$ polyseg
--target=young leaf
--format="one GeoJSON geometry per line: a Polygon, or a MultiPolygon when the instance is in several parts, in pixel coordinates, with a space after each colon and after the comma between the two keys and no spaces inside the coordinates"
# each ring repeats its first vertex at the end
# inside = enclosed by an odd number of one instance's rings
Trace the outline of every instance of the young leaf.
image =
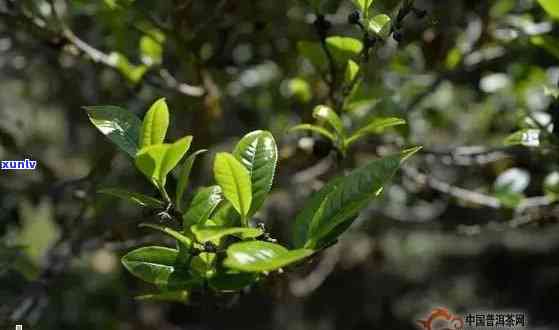
{"type": "Polygon", "coordinates": [[[169,144],[159,144],[157,145],[152,145],[141,149],[136,156],[135,160],[135,164],[138,169],[158,188],[162,188],[161,184],[159,181],[161,170],[161,164],[169,148],[169,144]]]}
{"type": "Polygon", "coordinates": [[[216,207],[222,200],[222,191],[220,186],[215,185],[213,186],[207,187],[199,189],[193,199],[187,212],[183,216],[183,227],[186,228],[196,224],[202,224],[209,218],[216,207]]]}
{"type": "Polygon", "coordinates": [[[233,154],[245,167],[248,171],[251,179],[252,199],[251,207],[248,216],[253,215],[262,205],[272,186],[276,168],[278,153],[276,143],[271,133],[266,131],[254,131],[244,136],[239,142],[235,148],[233,154]]]}
{"type": "Polygon", "coordinates": [[[141,301],[162,301],[175,302],[185,304],[189,301],[189,292],[185,290],[177,290],[175,291],[169,291],[157,293],[142,295],[134,298],[141,301]]]}
{"type": "Polygon", "coordinates": [[[304,130],[311,131],[315,133],[319,134],[333,142],[334,144],[337,140],[333,133],[332,133],[326,129],[319,126],[308,124],[301,124],[295,126],[289,129],[291,130],[288,131],[299,131],[304,130]]]}
{"type": "Polygon", "coordinates": [[[159,180],[164,187],[166,178],[169,173],[177,166],[181,159],[182,159],[189,149],[192,141],[192,136],[187,136],[170,145],[169,146],[161,164],[161,171],[159,176],[159,180]]]}
{"type": "Polygon", "coordinates": [[[198,242],[203,242],[218,240],[225,236],[236,236],[242,239],[246,239],[259,237],[263,234],[262,230],[258,228],[236,227],[210,226],[197,225],[191,226],[191,230],[198,242]]]}
{"type": "Polygon", "coordinates": [[[523,129],[510,135],[505,139],[504,144],[508,146],[520,145],[528,147],[539,147],[541,143],[540,139],[541,137],[541,130],[537,129],[523,129]]]}
{"type": "Polygon", "coordinates": [[[333,36],[326,39],[326,43],[329,49],[330,49],[335,60],[339,65],[345,65],[349,59],[356,57],[359,55],[363,48],[363,45],[361,41],[357,39],[349,37],[333,36]]]}
{"type": "Polygon", "coordinates": [[[352,60],[348,60],[346,68],[344,75],[344,83],[348,85],[348,86],[353,83],[360,69],[359,65],[354,61],[352,60]]]}
{"type": "Polygon", "coordinates": [[[327,122],[336,132],[339,136],[344,137],[345,133],[342,120],[331,108],[323,105],[318,105],[320,106],[315,107],[313,111],[313,117],[318,120],[323,120],[327,122]]]}
{"type": "Polygon", "coordinates": [[[215,179],[222,189],[224,196],[245,220],[251,207],[252,197],[251,181],[248,170],[232,155],[228,153],[218,153],[215,158],[213,171],[215,179]]]}
{"type": "MultiPolygon", "coordinates": [[[[328,244],[322,240],[338,227],[343,225],[347,221],[352,221],[362,208],[366,206],[372,198],[378,195],[384,184],[389,181],[404,160],[408,158],[421,148],[413,148],[398,154],[373,161],[365,166],[355,170],[342,178],[335,184],[324,187],[325,192],[320,191],[319,194],[323,199],[318,209],[316,209],[317,201],[307,206],[315,211],[311,222],[307,232],[307,238],[304,247],[313,249],[320,248],[319,243],[328,244]]],[[[310,212],[304,210],[305,215],[310,212]]]]}
{"type": "Polygon", "coordinates": [[[387,37],[389,35],[390,31],[390,25],[391,19],[388,15],[384,14],[379,14],[372,18],[369,22],[369,29],[372,33],[373,32],[383,39],[387,37]]]}
{"type": "Polygon", "coordinates": [[[313,94],[312,89],[309,83],[305,79],[297,77],[299,78],[294,78],[289,81],[288,86],[288,92],[290,97],[293,97],[300,102],[304,103],[308,103],[312,98],[313,94]]]}
{"type": "Polygon", "coordinates": [[[261,241],[248,241],[232,244],[227,250],[227,257],[224,261],[224,265],[229,268],[245,272],[266,272],[273,271],[301,260],[311,255],[315,251],[306,249],[288,250],[283,246],[273,243],[261,241]]]}
{"type": "Polygon", "coordinates": [[[141,148],[149,146],[163,143],[165,138],[169,123],[169,111],[165,99],[161,98],[152,105],[144,117],[140,140],[141,148]]]}
{"type": "Polygon", "coordinates": [[[539,3],[545,10],[549,15],[556,19],[559,19],[559,2],[555,0],[538,0],[539,3]]]}
{"type": "Polygon", "coordinates": [[[192,240],[175,230],[169,227],[165,227],[153,224],[146,223],[142,223],[138,226],[141,227],[145,227],[157,230],[173,238],[183,245],[184,247],[189,248],[192,244],[192,240]]]}
{"type": "Polygon", "coordinates": [[[183,210],[183,199],[184,193],[189,182],[190,173],[193,165],[198,155],[207,151],[207,150],[203,149],[195,152],[188,157],[183,164],[180,171],[179,178],[176,189],[176,205],[178,210],[181,211],[183,210]]]}
{"type": "Polygon", "coordinates": [[[142,123],[138,117],[128,110],[114,106],[90,106],[85,108],[88,114],[89,119],[97,128],[100,132],[106,136],[115,144],[133,158],[134,158],[139,148],[139,136],[142,123]]]}
{"type": "Polygon", "coordinates": [[[130,61],[126,56],[121,53],[117,52],[111,52],[109,56],[109,60],[116,65],[116,68],[124,78],[126,78],[128,82],[134,85],[138,84],[146,73],[149,68],[145,65],[136,65],[130,62],[130,61]]]}
{"type": "Polygon", "coordinates": [[[164,189],[166,182],[166,178],[169,172],[175,168],[189,148],[192,140],[192,136],[187,136],[172,144],[162,144],[152,145],[141,149],[136,156],[135,163],[138,169],[160,189],[164,189]]]}
{"type": "Polygon", "coordinates": [[[374,0],[353,0],[353,2],[359,10],[365,13],[368,12],[368,11],[373,4],[374,2],[374,0]]]}
{"type": "Polygon", "coordinates": [[[354,143],[363,137],[370,134],[379,134],[383,132],[387,128],[406,124],[406,121],[402,119],[394,117],[377,117],[372,120],[364,127],[358,130],[351,136],[345,141],[348,146],[354,143]]]}
{"type": "Polygon", "coordinates": [[[165,34],[157,29],[151,29],[148,34],[145,35],[140,38],[140,44],[141,58],[143,63],[149,66],[161,64],[163,57],[163,45],[165,41],[165,34]]]}
{"type": "Polygon", "coordinates": [[[141,206],[144,207],[156,208],[160,208],[164,207],[164,203],[160,200],[153,197],[144,195],[139,193],[131,192],[122,189],[116,188],[104,188],[99,190],[96,192],[103,194],[114,196],[128,201],[141,206]]]}
{"type": "Polygon", "coordinates": [[[122,263],[127,270],[135,276],[147,282],[168,290],[187,289],[201,284],[201,280],[189,272],[183,271],[177,262],[178,258],[178,250],[157,246],[150,246],[144,247],[131,251],[122,258],[122,263]]]}

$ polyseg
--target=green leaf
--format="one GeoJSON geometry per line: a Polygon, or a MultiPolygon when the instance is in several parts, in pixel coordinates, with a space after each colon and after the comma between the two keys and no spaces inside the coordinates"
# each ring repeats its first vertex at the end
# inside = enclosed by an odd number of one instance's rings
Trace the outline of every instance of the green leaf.
{"type": "Polygon", "coordinates": [[[550,16],[556,19],[559,19],[559,2],[555,0],[538,0],[539,3],[545,10],[550,16]]]}
{"type": "MultiPolygon", "coordinates": [[[[369,202],[380,193],[383,187],[392,177],[403,161],[418,151],[421,148],[412,148],[401,153],[373,161],[366,165],[353,171],[341,178],[336,180],[334,184],[325,186],[318,194],[322,199],[319,209],[315,208],[319,201],[314,200],[306,206],[311,210],[303,210],[302,214],[307,216],[314,211],[309,227],[306,232],[307,236],[304,247],[315,249],[329,242],[322,241],[324,237],[330,236],[331,232],[348,221],[353,221],[358,214],[369,202]]],[[[309,223],[306,218],[302,223],[309,223]]],[[[304,239],[298,238],[299,244],[304,239]]]]}
{"type": "Polygon", "coordinates": [[[252,216],[262,205],[272,187],[278,158],[278,152],[276,143],[273,136],[270,132],[257,130],[247,134],[238,142],[233,152],[234,155],[242,164],[248,170],[251,182],[252,200],[250,210],[247,216],[252,216]]]}
{"type": "Polygon", "coordinates": [[[384,39],[385,38],[389,35],[391,24],[390,26],[391,19],[388,15],[384,14],[380,14],[373,17],[370,21],[369,19],[369,24],[368,26],[370,31],[376,34],[380,37],[384,39]]]}
{"type": "Polygon", "coordinates": [[[365,13],[368,12],[368,11],[373,4],[374,2],[374,0],[353,0],[353,2],[357,8],[361,11],[365,13]]]}
{"type": "Polygon", "coordinates": [[[122,264],[130,273],[146,282],[151,283],[168,290],[173,290],[186,289],[201,285],[201,280],[189,272],[184,270],[182,265],[177,262],[179,255],[178,250],[157,246],[144,247],[131,251],[122,258],[122,264]]]}
{"type": "Polygon", "coordinates": [[[322,48],[320,44],[316,42],[304,41],[298,41],[297,46],[298,52],[305,58],[310,61],[310,62],[316,69],[321,70],[327,66],[327,59],[322,48]]]}
{"type": "Polygon", "coordinates": [[[344,81],[348,86],[353,83],[359,72],[360,68],[358,64],[354,61],[352,60],[348,60],[346,68],[344,75],[344,81]]]}
{"type": "Polygon", "coordinates": [[[96,192],[103,194],[114,196],[128,201],[135,204],[139,205],[143,207],[157,208],[161,208],[166,205],[160,200],[150,196],[148,196],[138,193],[126,191],[127,190],[116,188],[104,188],[99,190],[96,192]]]}
{"type": "Polygon", "coordinates": [[[90,106],[85,108],[88,114],[89,119],[97,128],[100,132],[106,136],[115,144],[129,155],[134,158],[139,148],[139,136],[142,123],[138,117],[128,110],[114,106],[90,106]]]}
{"type": "Polygon", "coordinates": [[[224,292],[236,292],[252,284],[257,281],[259,277],[258,274],[252,273],[243,273],[230,270],[225,270],[227,271],[219,272],[209,279],[208,283],[210,287],[217,291],[224,292]]]}
{"type": "Polygon", "coordinates": [[[195,152],[188,157],[183,164],[180,171],[179,178],[176,189],[176,206],[179,211],[183,211],[183,199],[184,193],[189,182],[190,173],[193,165],[198,155],[200,155],[208,150],[203,149],[195,152]]]}
{"type": "Polygon", "coordinates": [[[157,230],[173,238],[183,245],[184,247],[189,248],[192,244],[192,240],[175,230],[169,227],[166,227],[153,224],[146,223],[142,223],[138,226],[141,227],[145,227],[157,230]]]}
{"type": "Polygon", "coordinates": [[[310,124],[301,124],[295,126],[289,129],[291,130],[288,131],[299,131],[304,130],[313,132],[319,134],[328,139],[334,143],[337,141],[337,140],[333,133],[322,127],[310,124]]]}
{"type": "Polygon", "coordinates": [[[166,178],[169,172],[175,168],[189,148],[192,140],[192,136],[187,136],[172,144],[162,144],[152,145],[141,149],[136,156],[135,163],[137,167],[154,185],[160,189],[164,189],[166,182],[166,178]]]}
{"type": "Polygon", "coordinates": [[[140,137],[141,148],[149,146],[163,143],[166,135],[169,123],[169,111],[165,99],[161,98],[154,103],[153,104],[145,115],[141,132],[140,137]]]}
{"type": "Polygon", "coordinates": [[[146,32],[149,32],[140,38],[140,44],[141,58],[144,64],[149,66],[161,64],[163,56],[163,44],[165,41],[165,35],[160,30],[156,29],[152,29],[146,32]]]}
{"type": "Polygon", "coordinates": [[[534,36],[530,38],[531,43],[534,45],[542,48],[552,55],[559,59],[559,40],[556,38],[549,36],[545,36],[537,35],[539,36],[534,36]]]}
{"type": "Polygon", "coordinates": [[[224,196],[232,205],[239,214],[245,219],[251,207],[252,197],[251,180],[248,170],[232,155],[228,153],[218,153],[215,158],[213,171],[215,179],[222,189],[224,196]]]}
{"type": "Polygon", "coordinates": [[[189,300],[189,292],[185,290],[177,290],[175,291],[169,291],[157,293],[142,295],[134,298],[141,301],[161,301],[174,302],[186,304],[189,300]]]}
{"type": "Polygon", "coordinates": [[[340,65],[345,65],[350,59],[358,56],[363,49],[363,45],[361,41],[357,39],[349,37],[335,36],[326,38],[326,43],[331,52],[336,62],[340,65]]]}
{"type": "Polygon", "coordinates": [[[336,132],[339,136],[344,137],[345,133],[342,120],[331,108],[323,105],[319,105],[314,108],[313,113],[313,117],[318,120],[323,120],[327,122],[336,132]]]}
{"type": "Polygon", "coordinates": [[[233,226],[237,226],[241,224],[241,220],[239,215],[232,205],[228,201],[223,201],[217,208],[211,217],[211,220],[217,225],[232,227],[233,226]]]}
{"type": "Polygon", "coordinates": [[[261,236],[264,232],[258,228],[236,227],[213,226],[197,225],[191,226],[191,230],[198,242],[205,243],[203,242],[218,240],[225,236],[235,236],[244,239],[255,238],[261,236]]]}
{"type": "Polygon", "coordinates": [[[309,230],[311,222],[315,214],[317,213],[326,197],[335,189],[338,187],[343,178],[339,177],[331,180],[318,191],[314,193],[308,198],[302,211],[297,216],[293,225],[293,230],[292,243],[295,248],[302,248],[306,243],[309,236],[309,230]]]}
{"type": "Polygon", "coordinates": [[[406,120],[394,117],[378,117],[373,119],[364,127],[356,131],[352,136],[347,139],[346,143],[348,146],[354,143],[363,137],[367,135],[374,134],[381,134],[387,128],[406,124],[406,120]]]}
{"type": "Polygon", "coordinates": [[[288,85],[289,96],[296,98],[300,102],[304,103],[308,103],[312,98],[312,91],[311,87],[307,81],[302,78],[296,78],[289,80],[288,85]]]}
{"type": "Polygon", "coordinates": [[[249,241],[232,244],[227,250],[227,258],[223,261],[226,267],[245,272],[266,272],[273,271],[301,260],[311,255],[314,251],[306,249],[288,250],[283,246],[273,243],[261,241],[249,241]]]}
{"type": "Polygon", "coordinates": [[[539,147],[541,143],[540,136],[541,138],[541,131],[538,129],[523,129],[510,135],[505,139],[504,144],[508,146],[520,145],[528,147],[539,147]]]}
{"type": "Polygon", "coordinates": [[[199,189],[193,199],[187,212],[183,216],[183,227],[187,228],[195,224],[203,224],[211,215],[214,210],[222,200],[222,191],[220,186],[214,185],[215,186],[206,187],[199,189]]]}
{"type": "Polygon", "coordinates": [[[128,82],[134,85],[138,84],[142,79],[148,69],[148,67],[144,65],[136,65],[130,62],[128,58],[124,55],[120,53],[116,52],[112,52],[109,56],[109,60],[116,66],[116,68],[124,78],[126,78],[128,82]]]}

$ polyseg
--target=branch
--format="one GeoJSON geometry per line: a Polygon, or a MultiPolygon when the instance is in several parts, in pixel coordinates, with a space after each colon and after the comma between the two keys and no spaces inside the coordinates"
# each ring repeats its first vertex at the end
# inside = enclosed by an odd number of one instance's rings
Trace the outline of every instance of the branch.
{"type": "MultiPolygon", "coordinates": [[[[63,49],[67,46],[72,46],[77,49],[80,53],[84,54],[93,62],[110,68],[120,73],[116,58],[94,47],[80,38],[70,29],[64,26],[58,32],[49,30],[37,25],[31,18],[18,16],[0,12],[0,18],[8,22],[23,25],[33,36],[38,37],[49,42],[53,46],[59,49],[63,49]]],[[[162,69],[155,73],[148,71],[142,81],[147,84],[157,87],[162,87],[187,96],[196,97],[202,97],[205,93],[204,88],[179,82],[166,69],[162,69]]],[[[74,51],[69,53],[78,56],[74,51]]]]}

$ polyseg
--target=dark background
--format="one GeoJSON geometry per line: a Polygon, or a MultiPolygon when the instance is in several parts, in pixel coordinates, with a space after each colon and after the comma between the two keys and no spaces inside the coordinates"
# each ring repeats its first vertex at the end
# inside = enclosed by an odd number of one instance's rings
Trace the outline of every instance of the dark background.
{"type": "MultiPolygon", "coordinates": [[[[171,110],[171,139],[193,134],[193,149],[211,149],[194,167],[193,186],[211,183],[212,152],[230,149],[241,136],[254,129],[270,129],[280,146],[280,162],[274,188],[260,217],[282,242],[289,241],[289,227],[306,196],[336,171],[331,158],[332,146],[326,141],[286,132],[294,124],[311,121],[312,107],[325,101],[329,90],[319,74],[299,55],[296,45],[300,40],[318,40],[312,25],[314,13],[303,1],[190,1],[132,1],[119,7],[114,1],[58,0],[0,0],[0,160],[31,158],[39,162],[36,172],[0,172],[0,319],[8,325],[19,319],[35,329],[410,329],[434,307],[446,307],[460,314],[478,311],[520,311],[528,314],[530,329],[559,329],[559,231],[555,201],[543,181],[558,168],[556,145],[552,141],[540,148],[504,147],[504,137],[528,124],[525,118],[555,119],[557,108],[553,98],[544,92],[544,86],[555,86],[559,75],[559,25],[533,0],[469,1],[416,0],[416,7],[428,10],[427,18],[407,17],[401,44],[391,39],[376,49],[358,97],[366,106],[343,115],[347,125],[358,128],[369,116],[388,115],[406,118],[409,126],[363,140],[351,152],[355,165],[400,145],[421,145],[425,148],[396,177],[380,199],[372,203],[340,241],[307,266],[277,276],[241,294],[212,299],[196,296],[189,305],[135,301],[134,297],[153,289],[125,272],[118,259],[133,247],[166,240],[136,226],[150,215],[121,201],[96,194],[96,188],[117,186],[153,195],[154,191],[121,153],[90,124],[82,106],[109,104],[122,106],[142,116],[155,99],[165,96],[171,110]],[[153,34],[162,44],[161,64],[154,63],[138,80],[134,76],[149,60],[140,40],[153,34]],[[299,93],[290,87],[293,78],[305,79],[310,89],[299,93]],[[503,191],[498,179],[513,183],[503,191]]],[[[349,1],[325,1],[324,10],[333,26],[328,35],[360,36],[345,18],[354,8],[349,1]]],[[[376,0],[373,10],[396,15],[400,1],[376,0]]]]}

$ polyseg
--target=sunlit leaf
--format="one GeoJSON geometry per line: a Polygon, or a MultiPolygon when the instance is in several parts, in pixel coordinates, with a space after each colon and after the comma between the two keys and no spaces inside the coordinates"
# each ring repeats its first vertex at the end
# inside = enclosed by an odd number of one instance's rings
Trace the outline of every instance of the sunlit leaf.
{"type": "Polygon", "coordinates": [[[363,137],[367,135],[374,134],[380,134],[386,130],[387,128],[406,124],[406,121],[402,119],[394,117],[376,117],[370,121],[367,125],[359,129],[347,139],[346,143],[348,146],[354,143],[363,137]]]}
{"type": "Polygon", "coordinates": [[[312,98],[312,92],[311,87],[307,81],[301,78],[295,78],[288,81],[288,87],[289,95],[296,99],[300,102],[305,103],[309,102],[312,98]]]}
{"type": "Polygon", "coordinates": [[[294,226],[298,229],[297,245],[306,240],[304,247],[315,249],[329,243],[322,240],[326,237],[330,237],[331,232],[348,221],[352,221],[355,217],[373,198],[377,196],[384,186],[392,177],[403,161],[418,151],[421,148],[412,148],[401,153],[373,161],[366,165],[353,171],[341,178],[335,179],[334,183],[326,185],[322,190],[317,193],[322,200],[315,198],[311,200],[300,214],[306,216],[313,214],[310,222],[299,215],[294,226]],[[302,224],[309,224],[308,229],[301,229],[302,224]],[[307,236],[301,237],[301,233],[307,236]]]}
{"type": "Polygon", "coordinates": [[[165,186],[168,173],[176,167],[189,148],[192,140],[192,136],[187,136],[172,144],[159,144],[146,147],[140,150],[136,156],[135,163],[138,169],[158,188],[163,189],[165,186]]]}
{"type": "Polygon", "coordinates": [[[139,83],[149,68],[145,65],[136,65],[130,62],[130,60],[124,55],[120,53],[116,52],[112,52],[109,57],[109,61],[111,61],[124,78],[126,78],[131,84],[135,84],[139,83]]]}
{"type": "Polygon", "coordinates": [[[216,185],[199,189],[195,195],[187,211],[183,216],[183,227],[187,228],[192,225],[202,223],[202,224],[207,220],[218,205],[222,200],[222,188],[216,185]]]}
{"type": "Polygon", "coordinates": [[[311,255],[314,251],[307,249],[288,250],[283,246],[273,243],[261,241],[248,241],[232,244],[227,250],[227,257],[224,262],[224,266],[237,270],[245,272],[269,272],[289,265],[299,261],[311,255]]]}
{"type": "Polygon", "coordinates": [[[161,98],[152,105],[144,117],[142,128],[140,135],[140,144],[141,148],[149,146],[163,143],[166,135],[169,123],[169,111],[165,99],[161,98]]]}
{"type": "Polygon", "coordinates": [[[329,49],[330,49],[335,60],[339,65],[346,65],[349,60],[358,56],[363,49],[363,45],[361,41],[357,39],[349,37],[335,36],[326,38],[326,43],[329,49]]]}
{"type": "Polygon", "coordinates": [[[354,82],[354,81],[358,74],[360,69],[359,65],[354,61],[350,59],[347,63],[346,69],[344,75],[344,82],[348,85],[349,85],[354,82]]]}
{"type": "Polygon", "coordinates": [[[233,155],[226,153],[217,153],[214,164],[214,176],[217,182],[220,186],[226,199],[230,202],[237,212],[243,217],[247,216],[251,206],[252,198],[251,179],[248,171],[233,155]]]}
{"type": "Polygon", "coordinates": [[[191,227],[191,231],[199,242],[204,242],[218,240],[225,236],[235,236],[244,239],[255,238],[260,236],[264,233],[260,228],[237,227],[209,226],[201,225],[195,225],[191,227]]]}
{"type": "Polygon", "coordinates": [[[391,19],[388,15],[384,14],[380,14],[375,16],[369,20],[369,30],[384,39],[385,38],[389,35],[390,31],[390,25],[391,19]]]}
{"type": "Polygon", "coordinates": [[[373,4],[374,2],[374,0],[353,0],[353,2],[357,8],[363,12],[367,12],[373,4]]]}
{"type": "Polygon", "coordinates": [[[556,19],[559,19],[559,2],[555,0],[538,0],[538,2],[545,10],[549,15],[556,19]]]}
{"type": "Polygon", "coordinates": [[[140,38],[140,48],[142,61],[148,66],[161,64],[163,56],[163,44],[165,41],[165,35],[159,30],[155,29],[151,29],[145,35],[140,38]]]}
{"type": "Polygon", "coordinates": [[[504,144],[508,146],[519,145],[530,147],[539,147],[541,143],[540,139],[541,131],[538,129],[524,129],[514,133],[510,135],[505,139],[504,144]]]}
{"type": "Polygon", "coordinates": [[[251,207],[248,216],[253,215],[261,207],[271,188],[273,183],[278,157],[278,152],[275,140],[271,133],[267,131],[262,131],[258,130],[247,134],[237,144],[233,152],[234,156],[242,163],[248,171],[251,180],[252,198],[251,207]]]}
{"type": "Polygon", "coordinates": [[[337,140],[333,133],[322,127],[310,124],[301,124],[295,126],[290,129],[290,131],[310,131],[319,134],[328,139],[334,143],[337,140]]]}
{"type": "Polygon", "coordinates": [[[201,285],[201,279],[195,276],[189,271],[184,269],[182,265],[178,263],[179,254],[177,250],[164,247],[154,246],[149,246],[136,249],[128,253],[122,258],[122,262],[125,268],[133,275],[145,281],[156,285],[167,290],[176,290],[192,288],[201,285]]]}
{"type": "Polygon", "coordinates": [[[343,138],[345,136],[345,132],[341,118],[329,107],[322,105],[318,105],[320,106],[315,107],[313,111],[313,117],[318,120],[322,120],[328,123],[336,132],[339,136],[343,138]]]}
{"type": "Polygon", "coordinates": [[[142,123],[138,117],[128,110],[114,106],[90,106],[85,108],[88,114],[90,121],[96,126],[98,130],[106,136],[116,145],[130,156],[134,158],[139,148],[139,136],[142,123]]]}

